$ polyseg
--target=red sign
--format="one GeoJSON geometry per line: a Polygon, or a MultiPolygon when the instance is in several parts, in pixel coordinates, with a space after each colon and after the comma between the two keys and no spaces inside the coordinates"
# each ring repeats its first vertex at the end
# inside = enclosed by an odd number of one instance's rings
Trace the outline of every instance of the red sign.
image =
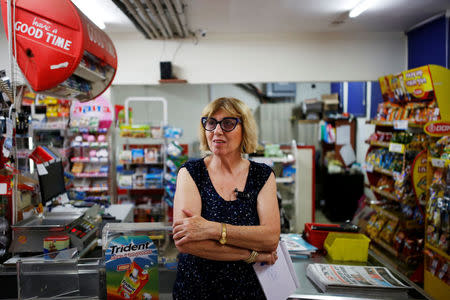
{"type": "Polygon", "coordinates": [[[427,123],[424,128],[425,131],[428,135],[433,136],[439,137],[440,136],[445,136],[450,135],[450,124],[449,122],[441,121],[433,121],[428,123],[427,123]]]}

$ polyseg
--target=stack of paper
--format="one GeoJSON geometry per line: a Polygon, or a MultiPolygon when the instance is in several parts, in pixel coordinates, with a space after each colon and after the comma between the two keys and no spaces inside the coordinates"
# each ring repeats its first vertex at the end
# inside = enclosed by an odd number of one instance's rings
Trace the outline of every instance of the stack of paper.
{"type": "Polygon", "coordinates": [[[255,263],[253,266],[259,281],[264,291],[267,300],[275,300],[286,299],[296,291],[300,286],[300,284],[291,259],[288,253],[288,251],[284,242],[280,241],[276,251],[277,251],[278,258],[275,264],[271,265],[260,263],[255,263]]]}
{"type": "Polygon", "coordinates": [[[305,241],[300,234],[288,233],[290,234],[281,234],[281,240],[285,242],[288,251],[291,257],[304,256],[310,256],[311,254],[317,250],[317,248],[305,241]]]}

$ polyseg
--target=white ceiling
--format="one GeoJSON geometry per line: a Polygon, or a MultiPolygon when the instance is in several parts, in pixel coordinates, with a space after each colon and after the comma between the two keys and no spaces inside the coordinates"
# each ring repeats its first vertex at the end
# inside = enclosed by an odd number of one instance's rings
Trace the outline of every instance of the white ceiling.
{"type": "MultiPolygon", "coordinates": [[[[369,31],[376,32],[401,32],[426,19],[450,9],[450,0],[375,0],[373,6],[354,20],[345,16],[360,0],[184,0],[187,5],[186,12],[189,28],[192,32],[203,28],[209,32],[222,33],[284,33],[307,32],[328,32],[332,31],[359,32],[369,31]],[[344,24],[336,25],[331,25],[334,20],[343,20],[344,24]]],[[[92,3],[92,8],[101,11],[108,32],[132,32],[136,31],[135,27],[119,9],[109,0],[84,0],[92,3]]]]}

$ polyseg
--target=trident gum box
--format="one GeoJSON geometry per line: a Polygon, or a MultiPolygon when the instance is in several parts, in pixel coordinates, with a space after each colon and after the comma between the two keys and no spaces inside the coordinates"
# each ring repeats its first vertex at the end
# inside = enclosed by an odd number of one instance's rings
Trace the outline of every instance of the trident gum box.
{"type": "Polygon", "coordinates": [[[122,299],[151,300],[159,299],[158,288],[159,288],[158,273],[158,254],[157,249],[150,237],[146,236],[122,236],[111,240],[105,253],[105,260],[107,280],[107,295],[108,299],[122,299]]]}

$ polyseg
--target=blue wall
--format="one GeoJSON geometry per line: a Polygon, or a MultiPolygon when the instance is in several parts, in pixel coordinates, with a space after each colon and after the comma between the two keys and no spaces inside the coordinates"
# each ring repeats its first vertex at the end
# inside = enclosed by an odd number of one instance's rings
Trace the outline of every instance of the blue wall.
{"type": "Polygon", "coordinates": [[[435,64],[448,68],[449,51],[447,48],[450,44],[448,36],[449,24],[449,19],[444,16],[438,18],[407,33],[408,41],[408,69],[410,69],[429,64],[435,64]]]}

